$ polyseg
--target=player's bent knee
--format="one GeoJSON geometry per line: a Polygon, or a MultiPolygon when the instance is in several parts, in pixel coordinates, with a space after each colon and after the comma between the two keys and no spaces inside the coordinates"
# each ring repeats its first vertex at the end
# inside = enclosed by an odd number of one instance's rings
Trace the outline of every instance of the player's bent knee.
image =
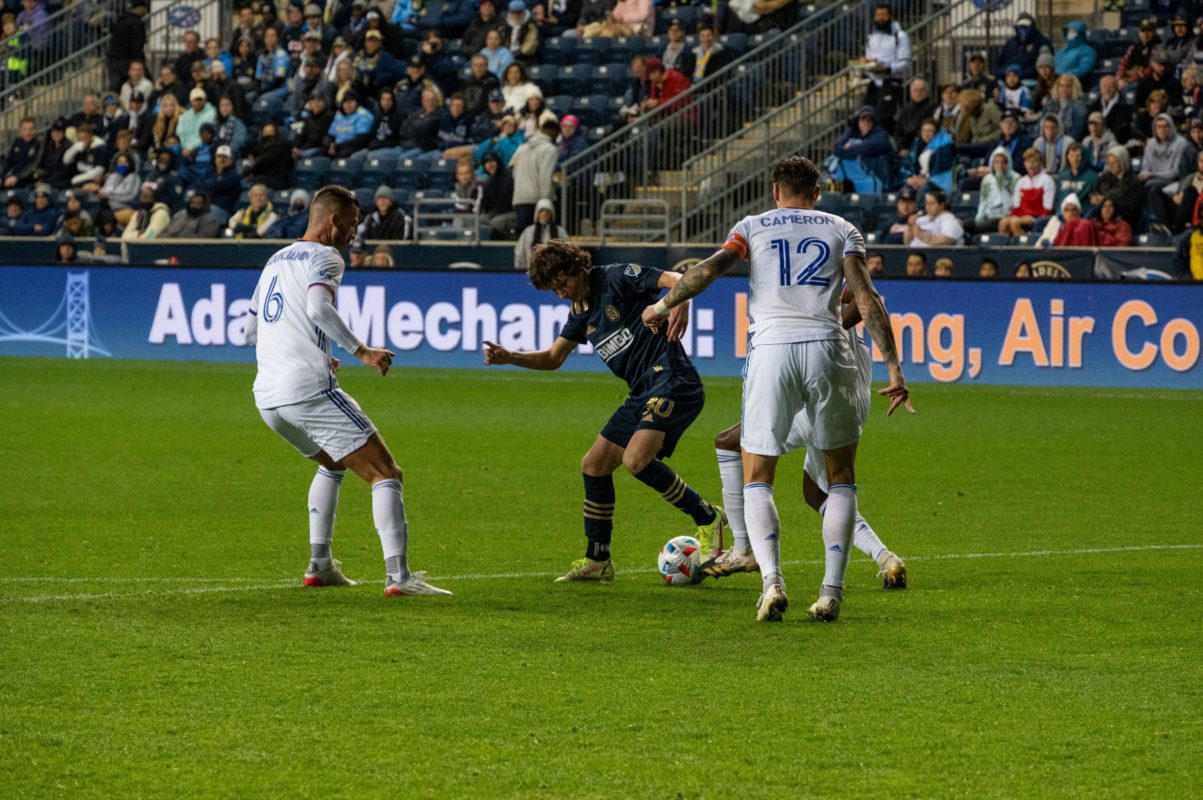
{"type": "Polygon", "coordinates": [[[715,440],[715,445],[716,449],[735,451],[739,451],[740,447],[740,426],[736,425],[716,435],[715,440]]]}
{"type": "Polygon", "coordinates": [[[650,453],[635,453],[628,450],[624,455],[623,460],[623,466],[633,475],[637,475],[643,471],[654,459],[654,454],[650,453]]]}

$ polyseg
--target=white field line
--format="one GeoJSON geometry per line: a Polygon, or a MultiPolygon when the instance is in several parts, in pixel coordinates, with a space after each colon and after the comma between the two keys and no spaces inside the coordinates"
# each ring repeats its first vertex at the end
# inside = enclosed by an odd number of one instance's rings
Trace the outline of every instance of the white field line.
{"type": "MultiPolygon", "coordinates": [[[[194,595],[231,592],[272,590],[297,587],[296,579],[228,578],[143,577],[139,578],[61,578],[49,576],[6,577],[3,582],[47,582],[105,584],[159,583],[163,584],[186,583],[208,583],[213,585],[192,587],[103,592],[0,597],[0,603],[44,603],[177,595],[194,595]]],[[[1161,545],[1144,545],[1008,552],[955,553],[905,557],[907,562],[1001,558],[1027,558],[1092,555],[1132,552],[1202,550],[1203,543],[1161,545]]],[[[441,581],[541,578],[553,577],[556,573],[530,571],[526,572],[472,573],[436,577],[441,581]]],[[[782,566],[821,565],[824,560],[808,559],[784,561],[782,566]]],[[[623,568],[623,574],[655,573],[655,568],[623,568]]]]}

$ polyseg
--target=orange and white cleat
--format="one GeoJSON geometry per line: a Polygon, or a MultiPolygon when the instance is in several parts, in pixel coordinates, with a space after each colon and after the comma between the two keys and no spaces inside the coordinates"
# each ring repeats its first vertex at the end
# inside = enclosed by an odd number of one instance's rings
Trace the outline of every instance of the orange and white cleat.
{"type": "Polygon", "coordinates": [[[319,568],[316,562],[311,561],[303,578],[304,586],[312,588],[354,586],[358,583],[348,578],[343,574],[341,561],[332,558],[330,565],[324,568],[319,568]]]}

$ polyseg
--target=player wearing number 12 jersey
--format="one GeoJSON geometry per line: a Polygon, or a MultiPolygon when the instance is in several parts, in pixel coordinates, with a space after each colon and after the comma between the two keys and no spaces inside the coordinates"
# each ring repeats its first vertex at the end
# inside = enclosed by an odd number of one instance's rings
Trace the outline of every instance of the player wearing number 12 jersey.
{"type": "Polygon", "coordinates": [[[868,275],[862,236],[843,218],[814,209],[819,196],[819,170],[805,157],[789,157],[776,164],[771,172],[776,209],[740,221],[720,251],[691,269],[663,299],[644,310],[643,321],[658,330],[673,307],[699,294],[722,273],[741,260],[749,260],[749,352],[745,367],[741,427],[745,514],[749,538],[762,574],[762,592],[757,604],[757,620],[780,621],[788,605],[780,564],[780,523],[773,497],[776,464],[780,456],[798,447],[812,446],[823,451],[829,488],[822,526],[827,568],[818,600],[809,609],[813,619],[836,620],[842,604],[844,577],[858,508],[854,470],[857,445],[868,408],[868,397],[849,339],[842,326],[841,299],[843,279],[889,368],[890,384],[880,392],[891,399],[888,414],[903,403],[910,411],[909,394],[884,306],[868,275]],[[806,421],[807,441],[790,436],[799,417],[806,421]]]}
{"type": "Polygon", "coordinates": [[[246,340],[256,346],[258,371],[254,386],[255,402],[265,423],[304,456],[320,464],[309,491],[310,561],[302,583],[309,587],[354,585],[342,572],[340,562],[331,557],[331,542],[340,485],[348,468],[371,484],[373,516],[384,552],[387,596],[451,594],[428,583],[422,573],[410,573],[407,558],[408,529],[403,501],[400,470],[378,432],[353,399],[339,388],[335,375],[338,364],[329,351],[331,339],[384,376],[389,370],[393,353],[364,345],[345,324],[332,305],[345,268],[340,252],[355,234],[359,212],[354,194],[341,186],[327,186],[318,191],[312,202],[308,227],[302,238],[268,258],[253,296],[246,340]]]}

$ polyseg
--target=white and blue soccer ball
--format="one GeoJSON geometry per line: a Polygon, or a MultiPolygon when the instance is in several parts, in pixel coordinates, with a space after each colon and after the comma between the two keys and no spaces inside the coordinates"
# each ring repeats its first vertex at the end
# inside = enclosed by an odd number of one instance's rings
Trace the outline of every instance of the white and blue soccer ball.
{"type": "Polygon", "coordinates": [[[692,536],[682,535],[669,540],[660,550],[658,557],[658,571],[666,584],[675,586],[697,584],[705,577],[701,569],[701,543],[692,536]]]}

